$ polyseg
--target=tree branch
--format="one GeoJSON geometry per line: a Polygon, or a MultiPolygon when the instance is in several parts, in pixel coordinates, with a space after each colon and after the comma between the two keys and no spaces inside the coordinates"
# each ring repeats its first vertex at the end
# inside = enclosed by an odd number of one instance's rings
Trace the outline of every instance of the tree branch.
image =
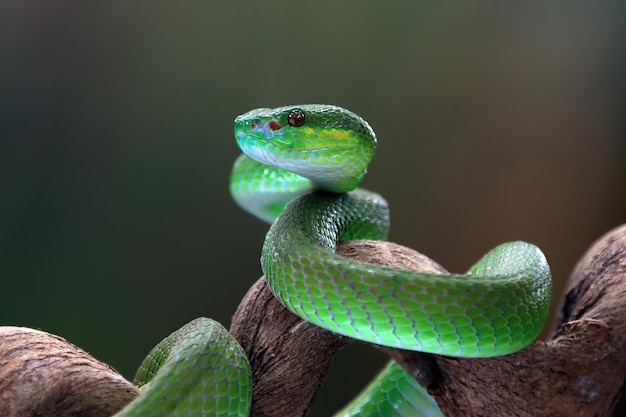
{"type": "MultiPolygon", "coordinates": [[[[613,230],[598,240],[581,259],[573,272],[550,340],[536,342],[514,354],[488,359],[460,359],[387,348],[381,348],[413,374],[435,397],[445,414],[457,416],[609,416],[617,401],[626,372],[626,224],[613,230]]],[[[231,332],[240,342],[250,358],[254,380],[252,417],[279,417],[306,416],[330,366],[332,355],[350,340],[306,323],[286,310],[271,294],[262,278],[249,290],[233,317],[231,332]]],[[[112,413],[136,395],[136,390],[110,369],[59,337],[28,329],[8,327],[0,329],[0,416],[64,415],[103,416],[112,413]]],[[[443,271],[434,261],[410,249],[389,242],[355,241],[342,243],[339,250],[342,255],[363,261],[432,272],[443,271]]]]}
{"type": "Polygon", "coordinates": [[[98,361],[80,349],[60,337],[28,328],[7,326],[0,328],[0,416],[13,417],[42,416],[57,417],[99,417],[109,416],[120,409],[129,402],[138,394],[138,390],[109,366],[98,361]]]}

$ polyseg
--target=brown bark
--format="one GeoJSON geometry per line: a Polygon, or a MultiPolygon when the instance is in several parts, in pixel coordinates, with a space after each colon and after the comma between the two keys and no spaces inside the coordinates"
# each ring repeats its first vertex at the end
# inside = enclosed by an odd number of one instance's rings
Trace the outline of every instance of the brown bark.
{"type": "Polygon", "coordinates": [[[85,352],[60,337],[28,328],[8,327],[0,327],[0,416],[12,417],[41,416],[93,417],[108,416],[119,410],[137,395],[138,390],[109,366],[96,360],[85,352]]]}
{"type": "MultiPolygon", "coordinates": [[[[485,359],[459,359],[392,349],[383,349],[413,374],[435,397],[448,416],[609,416],[617,401],[626,372],[626,224],[601,237],[580,260],[571,277],[554,330],[548,341],[537,341],[527,348],[507,356],[485,359]]],[[[231,331],[248,353],[252,366],[254,379],[252,416],[283,417],[306,416],[330,365],[332,355],[349,340],[304,322],[290,313],[273,298],[264,282],[261,278],[251,288],[234,315],[231,331]]],[[[103,405],[110,405],[111,412],[134,396],[136,392],[108,368],[71,344],[64,345],[61,338],[23,328],[5,328],[0,331],[0,416],[66,415],[107,415],[103,405]],[[94,412],[90,414],[77,411],[81,406],[94,412]],[[118,402],[111,407],[111,398],[119,398],[118,402]],[[101,383],[110,388],[93,388],[101,383]]],[[[342,255],[365,261],[421,270],[443,271],[438,264],[412,250],[387,242],[355,241],[339,245],[342,255]]]]}

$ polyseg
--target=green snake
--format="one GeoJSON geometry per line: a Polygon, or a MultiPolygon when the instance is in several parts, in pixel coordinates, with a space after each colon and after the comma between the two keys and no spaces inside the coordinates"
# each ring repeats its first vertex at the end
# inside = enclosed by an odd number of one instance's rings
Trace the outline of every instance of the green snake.
{"type": "MultiPolygon", "coordinates": [[[[271,292],[291,311],[311,323],[334,332],[367,342],[404,349],[461,357],[486,357],[507,354],[525,347],[537,337],[547,317],[551,296],[550,270],[544,255],[536,246],[523,242],[504,243],[491,250],[464,274],[431,274],[368,264],[346,259],[334,253],[339,241],[351,239],[386,240],[389,227],[389,214],[387,202],[377,194],[357,188],[374,154],[377,142],[374,131],[364,119],[343,108],[330,105],[298,105],[269,109],[257,109],[238,116],[234,122],[236,142],[243,153],[234,164],[230,186],[231,195],[240,206],[271,225],[262,250],[261,265],[271,292]]],[[[340,412],[339,416],[442,416],[434,402],[411,376],[391,362],[360,396],[340,412]]],[[[211,395],[202,395],[213,411],[203,415],[244,416],[249,412],[250,390],[249,368],[240,348],[227,343],[228,362],[237,364],[232,371],[220,370],[208,383],[211,395]]],[[[174,351],[190,331],[184,329],[182,337],[176,333],[156,347],[138,371],[137,381],[153,390],[162,371],[156,372],[159,366],[177,368],[169,362],[186,362],[193,351],[183,347],[184,359],[171,360],[174,351]]],[[[118,416],[140,415],[143,393],[118,416]]],[[[171,379],[164,375],[161,397],[194,398],[170,391],[171,379]]],[[[204,354],[219,359],[222,339],[229,339],[221,327],[219,343],[209,343],[217,353],[204,354]]],[[[195,373],[196,366],[188,362],[186,373],[195,373]]],[[[199,409],[198,401],[193,401],[193,410],[199,409]]],[[[215,363],[203,368],[218,368],[215,363]]]]}

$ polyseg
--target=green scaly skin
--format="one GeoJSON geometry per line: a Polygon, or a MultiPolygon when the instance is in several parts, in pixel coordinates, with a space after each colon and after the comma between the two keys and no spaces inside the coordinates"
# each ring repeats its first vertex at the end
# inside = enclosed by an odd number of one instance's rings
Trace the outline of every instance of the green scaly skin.
{"type": "Polygon", "coordinates": [[[335,417],[374,417],[378,416],[391,417],[444,417],[433,397],[408,373],[394,362],[389,362],[368,387],[349,404],[335,415],[335,417]]]}
{"type": "MultiPolygon", "coordinates": [[[[304,195],[292,201],[272,225],[266,237],[261,259],[262,268],[272,292],[290,310],[304,319],[326,329],[363,341],[405,349],[462,357],[486,357],[507,354],[525,347],[537,337],[547,317],[551,295],[551,280],[549,267],[542,252],[536,246],[523,242],[510,242],[494,248],[465,274],[429,274],[355,262],[336,255],[335,251],[338,241],[352,239],[385,239],[390,221],[386,201],[376,194],[355,188],[361,180],[372,157],[376,144],[374,132],[362,118],[340,107],[325,105],[300,105],[252,111],[235,118],[235,135],[239,146],[246,156],[240,157],[231,178],[231,192],[237,202],[244,205],[257,199],[256,188],[242,185],[246,176],[236,172],[240,163],[252,170],[265,171],[280,184],[306,183],[304,195]],[[303,124],[289,124],[289,116],[295,108],[305,115],[303,124]]],[[[436,407],[421,414],[413,405],[420,401],[404,394],[408,385],[416,386],[417,399],[426,393],[416,384],[407,384],[412,378],[394,364],[385,371],[384,382],[376,382],[362,394],[355,405],[348,406],[340,415],[377,416],[440,415],[436,407]]],[[[266,196],[273,187],[263,186],[264,201],[248,211],[269,222],[283,205],[281,191],[277,192],[277,202],[266,196]]]]}
{"type": "Polygon", "coordinates": [[[252,379],[250,365],[242,348],[220,324],[208,318],[199,318],[190,322],[161,341],[147,356],[137,371],[134,382],[141,390],[140,394],[130,403],[114,416],[116,417],[161,416],[197,416],[244,417],[249,415],[252,392],[252,379]]]}

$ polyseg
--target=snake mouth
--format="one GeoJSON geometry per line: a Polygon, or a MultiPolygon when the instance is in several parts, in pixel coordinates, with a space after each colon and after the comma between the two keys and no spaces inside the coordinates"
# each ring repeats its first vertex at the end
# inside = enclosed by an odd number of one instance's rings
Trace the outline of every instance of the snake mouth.
{"type": "Polygon", "coordinates": [[[255,161],[269,165],[276,166],[277,164],[277,154],[276,150],[281,148],[265,138],[242,132],[237,132],[237,142],[239,147],[243,153],[255,161]]]}
{"type": "Polygon", "coordinates": [[[346,148],[351,146],[347,144],[344,145],[338,144],[331,146],[324,146],[304,148],[294,148],[293,141],[286,138],[279,134],[275,134],[271,137],[267,137],[265,133],[258,131],[252,131],[244,129],[236,129],[235,134],[237,143],[242,152],[255,161],[283,169],[285,165],[293,165],[291,164],[282,164],[281,160],[285,159],[291,161],[297,154],[301,160],[306,161],[317,156],[318,153],[331,149],[346,148]]]}

